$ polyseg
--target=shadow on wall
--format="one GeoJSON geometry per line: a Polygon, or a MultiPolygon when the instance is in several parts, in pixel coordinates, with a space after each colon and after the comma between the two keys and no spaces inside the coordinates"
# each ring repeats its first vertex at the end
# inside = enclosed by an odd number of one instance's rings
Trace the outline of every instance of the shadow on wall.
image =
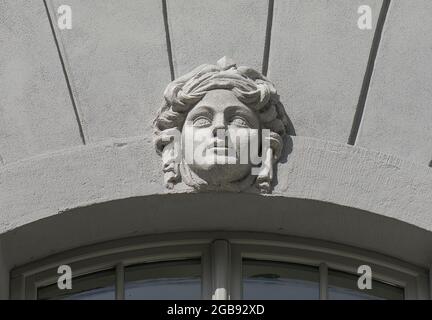
{"type": "Polygon", "coordinates": [[[305,237],[349,245],[389,255],[422,266],[432,263],[432,233],[400,221],[362,210],[314,200],[243,194],[221,193],[203,193],[199,194],[174,194],[129,198],[77,208],[29,224],[4,234],[1,238],[9,265],[16,266],[66,250],[83,246],[126,237],[181,232],[237,231],[260,232],[305,237]],[[400,240],[397,246],[394,245],[394,239],[400,240]]]}
{"type": "MultiPolygon", "coordinates": [[[[286,137],[285,135],[283,139],[284,141],[284,147],[282,151],[282,153],[279,159],[280,164],[281,163],[286,163],[289,155],[292,152],[293,148],[293,142],[291,138],[291,136],[296,136],[296,132],[289,113],[289,109],[288,111],[283,103],[284,102],[279,101],[279,103],[282,108],[285,112],[287,116],[287,119],[286,117],[288,131],[286,137]]],[[[274,166],[273,189],[278,183],[278,170],[279,166],[274,166]]]]}
{"type": "Polygon", "coordinates": [[[287,114],[287,120],[286,118],[287,124],[286,123],[288,130],[287,134],[292,136],[296,136],[296,132],[293,124],[291,120],[290,113],[287,109],[283,103],[284,102],[279,101],[279,103],[282,109],[285,110],[286,116],[287,114]]]}

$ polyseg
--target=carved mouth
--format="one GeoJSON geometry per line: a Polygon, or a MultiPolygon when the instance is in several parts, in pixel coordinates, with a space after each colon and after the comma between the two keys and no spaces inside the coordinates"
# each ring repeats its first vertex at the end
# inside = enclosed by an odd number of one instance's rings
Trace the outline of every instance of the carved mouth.
{"type": "Polygon", "coordinates": [[[206,151],[210,153],[210,154],[214,154],[218,156],[226,156],[224,157],[234,156],[235,158],[236,151],[235,147],[229,144],[227,140],[223,140],[216,137],[215,136],[210,142],[206,148],[206,151]]]}
{"type": "Polygon", "coordinates": [[[219,139],[215,139],[208,145],[207,149],[220,150],[228,150],[229,148],[227,142],[219,139]]]}
{"type": "Polygon", "coordinates": [[[216,154],[220,156],[228,156],[228,151],[229,151],[228,147],[213,146],[209,146],[207,150],[208,152],[216,154]]]}

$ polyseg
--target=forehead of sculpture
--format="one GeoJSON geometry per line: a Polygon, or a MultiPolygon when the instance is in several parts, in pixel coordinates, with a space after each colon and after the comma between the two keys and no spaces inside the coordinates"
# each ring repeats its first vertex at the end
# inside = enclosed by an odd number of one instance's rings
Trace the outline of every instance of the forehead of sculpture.
{"type": "Polygon", "coordinates": [[[232,91],[223,89],[213,90],[208,92],[197,104],[193,109],[196,109],[193,111],[197,111],[200,109],[209,109],[215,112],[222,112],[228,108],[249,109],[249,107],[239,100],[232,91]]]}

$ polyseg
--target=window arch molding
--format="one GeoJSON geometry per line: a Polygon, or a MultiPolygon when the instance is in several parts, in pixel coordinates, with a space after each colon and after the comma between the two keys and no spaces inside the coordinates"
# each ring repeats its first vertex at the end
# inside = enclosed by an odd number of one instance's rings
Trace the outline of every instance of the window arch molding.
{"type": "Polygon", "coordinates": [[[296,264],[316,267],[319,273],[319,291],[320,299],[327,299],[328,277],[328,269],[356,275],[358,266],[366,264],[370,266],[373,272],[373,279],[403,288],[405,299],[429,299],[428,270],[397,259],[366,250],[319,240],[271,234],[247,232],[187,232],[148,236],[142,236],[115,240],[70,250],[47,257],[13,269],[11,273],[11,298],[16,299],[36,299],[38,289],[56,283],[59,276],[56,269],[63,264],[71,265],[74,278],[111,269],[115,274],[115,299],[124,299],[125,268],[141,264],[172,261],[181,261],[191,259],[201,259],[201,299],[242,299],[242,266],[245,259],[296,264]]]}

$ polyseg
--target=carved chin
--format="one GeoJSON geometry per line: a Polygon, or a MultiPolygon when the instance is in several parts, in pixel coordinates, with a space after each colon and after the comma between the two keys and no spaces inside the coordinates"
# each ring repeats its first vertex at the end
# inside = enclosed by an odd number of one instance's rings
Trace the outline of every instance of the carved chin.
{"type": "Polygon", "coordinates": [[[223,157],[226,159],[217,159],[220,161],[210,161],[205,163],[199,164],[195,164],[189,165],[189,169],[199,177],[205,181],[210,185],[223,185],[228,184],[239,181],[243,179],[251,173],[251,165],[247,164],[229,164],[227,157],[223,157]]]}

